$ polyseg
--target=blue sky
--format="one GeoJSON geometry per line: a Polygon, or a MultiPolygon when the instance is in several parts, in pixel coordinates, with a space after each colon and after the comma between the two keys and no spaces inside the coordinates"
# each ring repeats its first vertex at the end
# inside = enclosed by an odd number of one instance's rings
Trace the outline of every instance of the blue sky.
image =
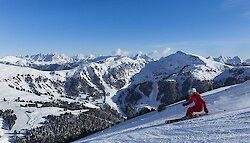
{"type": "Polygon", "coordinates": [[[217,56],[222,55],[229,56],[238,55],[244,58],[250,58],[250,0],[0,0],[0,57],[11,55],[21,55],[41,53],[63,53],[67,55],[88,54],[95,54],[108,55],[117,50],[132,53],[142,52],[145,53],[162,53],[168,51],[174,52],[180,50],[204,56],[217,56]]]}

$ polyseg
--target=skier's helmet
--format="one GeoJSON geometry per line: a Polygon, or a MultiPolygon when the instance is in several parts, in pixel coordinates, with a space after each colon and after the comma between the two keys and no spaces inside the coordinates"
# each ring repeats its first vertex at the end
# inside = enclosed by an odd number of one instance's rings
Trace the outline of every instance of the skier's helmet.
{"type": "Polygon", "coordinates": [[[189,89],[188,94],[191,95],[192,95],[198,91],[194,88],[190,88],[192,89],[189,89]]]}

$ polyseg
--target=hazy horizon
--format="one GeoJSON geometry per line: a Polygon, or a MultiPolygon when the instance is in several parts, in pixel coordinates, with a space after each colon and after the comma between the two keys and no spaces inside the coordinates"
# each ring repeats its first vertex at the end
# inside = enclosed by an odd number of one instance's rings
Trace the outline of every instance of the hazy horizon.
{"type": "Polygon", "coordinates": [[[92,56],[90,55],[97,56],[114,56],[118,55],[123,56],[134,56],[138,54],[143,54],[149,56],[151,58],[156,59],[160,59],[161,57],[165,57],[171,54],[173,54],[179,51],[185,52],[185,53],[197,55],[202,56],[205,58],[211,57],[215,58],[219,58],[220,56],[225,57],[229,57],[233,58],[233,57],[237,56],[244,60],[246,60],[250,59],[250,55],[249,57],[243,57],[236,55],[217,55],[219,56],[204,55],[193,53],[187,52],[182,50],[172,51],[172,49],[166,49],[162,51],[152,51],[147,53],[143,53],[140,51],[141,52],[132,53],[128,51],[125,51],[121,49],[117,49],[116,51],[113,51],[109,54],[85,54],[79,53],[75,55],[70,55],[66,53],[55,52],[41,53],[26,54],[20,55],[8,55],[0,57],[0,59],[9,56],[24,56],[22,57],[29,55],[29,56],[33,55],[44,54],[42,55],[51,54],[55,54],[64,55],[69,57],[80,56],[92,56]]]}
{"type": "Polygon", "coordinates": [[[71,56],[80,54],[87,55],[91,54],[98,55],[110,55],[116,51],[132,53],[140,52],[153,54],[158,57],[166,55],[170,52],[182,51],[206,57],[209,56],[217,57],[221,56],[238,56],[244,59],[249,59],[248,53],[250,53],[250,1],[246,0],[201,0],[177,0],[173,1],[159,0],[128,0],[124,1],[120,0],[109,0],[105,1],[101,0],[82,1],[76,0],[45,0],[41,1],[25,0],[0,0],[0,50],[1,48],[0,57],[22,55],[29,55],[41,53],[63,53],[71,56]]]}

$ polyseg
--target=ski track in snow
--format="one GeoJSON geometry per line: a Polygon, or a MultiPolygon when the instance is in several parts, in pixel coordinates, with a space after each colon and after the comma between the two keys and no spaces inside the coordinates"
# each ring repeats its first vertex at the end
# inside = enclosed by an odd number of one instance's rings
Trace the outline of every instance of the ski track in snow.
{"type": "Polygon", "coordinates": [[[159,112],[153,112],[130,120],[110,128],[87,137],[75,142],[76,143],[84,142],[85,143],[122,143],[126,142],[131,143],[164,143],[169,142],[174,143],[185,142],[189,143],[204,142],[212,142],[229,143],[227,142],[236,143],[234,142],[248,143],[250,139],[250,81],[243,83],[243,84],[220,88],[203,94],[205,99],[208,103],[209,115],[203,117],[171,124],[165,124],[164,121],[170,119],[181,117],[185,114],[187,108],[181,106],[181,102],[168,106],[165,111],[159,112]]]}

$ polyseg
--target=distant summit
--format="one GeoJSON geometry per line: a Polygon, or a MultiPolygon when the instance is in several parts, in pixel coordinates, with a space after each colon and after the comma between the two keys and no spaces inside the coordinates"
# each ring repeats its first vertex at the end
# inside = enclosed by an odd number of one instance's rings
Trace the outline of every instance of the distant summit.
{"type": "Polygon", "coordinates": [[[123,56],[119,55],[113,56],[104,56],[86,55],[68,56],[64,54],[51,53],[47,54],[43,54],[39,54],[22,56],[7,56],[0,59],[0,63],[25,67],[29,67],[45,71],[50,71],[67,70],[72,69],[84,63],[88,63],[92,62],[99,63],[103,63],[109,60],[113,59],[114,61],[125,57],[135,60],[143,62],[149,62],[154,60],[152,59],[146,55],[142,54],[138,54],[135,56],[123,56]]]}
{"type": "Polygon", "coordinates": [[[225,57],[221,56],[217,58],[213,58],[215,61],[224,63],[229,65],[238,66],[236,65],[241,65],[245,62],[239,57],[237,56],[232,57],[234,58],[230,57],[225,57]]]}
{"type": "Polygon", "coordinates": [[[64,54],[51,53],[47,54],[40,54],[42,53],[35,55],[30,55],[32,56],[26,55],[25,57],[21,57],[31,61],[46,62],[68,62],[72,59],[64,54]]]}

